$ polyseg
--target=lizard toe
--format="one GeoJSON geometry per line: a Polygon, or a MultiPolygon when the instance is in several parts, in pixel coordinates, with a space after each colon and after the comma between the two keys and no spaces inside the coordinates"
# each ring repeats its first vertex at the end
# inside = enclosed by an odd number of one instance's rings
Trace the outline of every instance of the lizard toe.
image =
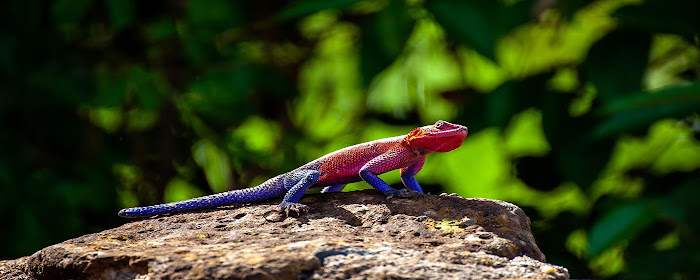
{"type": "Polygon", "coordinates": [[[298,215],[304,212],[309,210],[309,207],[303,204],[297,203],[284,203],[280,205],[280,210],[284,212],[288,217],[290,213],[290,212],[294,212],[298,215]]]}
{"type": "Polygon", "coordinates": [[[423,194],[419,192],[406,189],[401,189],[399,190],[395,190],[392,192],[387,193],[387,198],[390,199],[394,197],[407,197],[405,198],[412,197],[417,197],[422,195],[423,194]]]}
{"type": "Polygon", "coordinates": [[[387,195],[387,199],[390,199],[394,197],[395,196],[400,196],[403,192],[407,191],[405,189],[397,190],[392,188],[390,191],[384,192],[385,195],[387,195]]]}

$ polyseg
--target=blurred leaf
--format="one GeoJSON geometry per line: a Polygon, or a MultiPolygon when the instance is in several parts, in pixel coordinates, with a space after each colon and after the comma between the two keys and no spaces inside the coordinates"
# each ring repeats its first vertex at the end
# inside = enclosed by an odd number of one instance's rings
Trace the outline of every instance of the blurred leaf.
{"type": "Polygon", "coordinates": [[[226,26],[231,27],[240,24],[242,15],[236,3],[232,1],[220,0],[198,0],[196,1],[187,1],[187,11],[190,19],[195,25],[218,26],[226,26]]]}
{"type": "Polygon", "coordinates": [[[403,0],[391,0],[389,5],[384,9],[377,13],[371,16],[367,23],[363,25],[362,32],[362,40],[360,52],[361,56],[361,68],[364,84],[368,85],[373,77],[393,63],[396,58],[400,55],[411,33],[415,22],[412,17],[408,14],[408,9],[403,0]]]}
{"type": "Polygon", "coordinates": [[[165,189],[164,194],[164,202],[172,202],[184,200],[205,195],[206,193],[184,180],[180,178],[175,178],[169,182],[165,189]]]}
{"type": "Polygon", "coordinates": [[[513,28],[529,20],[530,14],[531,1],[519,1],[512,5],[507,5],[500,1],[458,0],[438,0],[427,2],[426,7],[434,16],[436,20],[445,30],[449,37],[472,48],[489,59],[495,60],[495,43],[513,28]]]}
{"type": "Polygon", "coordinates": [[[591,133],[595,139],[599,139],[622,133],[628,132],[635,129],[644,129],[653,122],[663,118],[676,117],[683,117],[697,111],[700,106],[700,81],[697,81],[692,84],[687,86],[672,87],[653,93],[639,92],[635,94],[624,97],[617,98],[604,105],[595,112],[598,116],[608,117],[593,129],[591,133]]]}
{"type": "Polygon", "coordinates": [[[557,9],[561,11],[567,19],[571,20],[574,16],[579,10],[594,1],[591,0],[577,0],[555,1],[541,0],[538,2],[547,2],[554,3],[557,9]]]}
{"type": "Polygon", "coordinates": [[[211,140],[200,140],[192,146],[192,155],[195,161],[203,170],[210,187],[214,192],[222,192],[228,190],[229,186],[231,186],[231,178],[232,180],[230,161],[226,153],[221,150],[211,140]]]}
{"type": "Polygon", "coordinates": [[[96,90],[96,94],[93,100],[93,105],[104,107],[121,107],[126,102],[127,92],[127,85],[123,76],[117,75],[108,71],[99,71],[95,76],[96,90]]]}
{"type": "Polygon", "coordinates": [[[116,131],[120,127],[123,122],[122,114],[119,108],[96,108],[90,110],[89,115],[90,121],[95,125],[101,128],[107,132],[112,133],[116,131]]]}
{"type": "Polygon", "coordinates": [[[647,251],[636,255],[629,261],[623,279],[645,280],[662,279],[695,279],[700,272],[700,253],[693,244],[684,244],[673,249],[664,251],[647,251]]]}
{"type": "Polygon", "coordinates": [[[660,204],[662,208],[662,212],[664,216],[671,219],[670,223],[677,228],[677,230],[685,233],[684,238],[689,238],[688,234],[694,234],[695,238],[700,237],[700,220],[696,218],[696,214],[700,211],[700,204],[697,203],[697,199],[700,195],[700,173],[697,172],[693,173],[673,173],[660,177],[649,180],[653,187],[672,192],[660,199],[660,204]],[[669,185],[675,186],[672,190],[668,190],[669,185]],[[693,232],[685,232],[690,229],[693,232]]]}
{"type": "Polygon", "coordinates": [[[108,0],[107,3],[108,12],[110,19],[112,23],[112,28],[116,30],[120,30],[129,25],[133,21],[135,13],[134,0],[108,0]]]}
{"type": "Polygon", "coordinates": [[[645,32],[641,32],[625,30],[618,30],[608,34],[594,45],[590,50],[587,58],[583,66],[586,76],[596,87],[598,95],[603,102],[607,102],[619,96],[627,95],[640,90],[642,82],[642,76],[646,70],[651,42],[651,35],[645,32]]]}
{"type": "Polygon", "coordinates": [[[276,20],[280,21],[284,21],[295,18],[309,15],[323,10],[332,9],[340,10],[360,1],[361,0],[300,0],[293,3],[284,8],[275,16],[276,20]]]}
{"type": "Polygon", "coordinates": [[[59,24],[76,23],[82,19],[87,11],[91,5],[92,0],[58,0],[53,3],[52,9],[52,13],[54,21],[59,24]]]}
{"type": "MultiPolygon", "coordinates": [[[[192,29],[180,28],[178,31],[179,38],[182,42],[182,46],[185,54],[189,61],[194,67],[192,68],[204,68],[209,61],[213,61],[215,57],[218,57],[218,53],[211,43],[211,36],[207,37],[202,34],[197,34],[197,29],[192,29]]],[[[190,1],[194,3],[198,1],[190,1]]]]}
{"type": "Polygon", "coordinates": [[[158,116],[157,111],[143,110],[137,109],[133,109],[126,113],[126,129],[129,131],[145,131],[152,128],[156,124],[158,120],[158,116]]]}
{"type": "Polygon", "coordinates": [[[647,0],[639,5],[627,6],[620,9],[614,14],[618,19],[621,26],[626,27],[640,29],[653,33],[670,33],[682,35],[691,40],[692,38],[700,33],[700,17],[698,17],[698,11],[700,11],[700,2],[695,0],[676,0],[671,2],[662,0],[647,0]]]}
{"type": "Polygon", "coordinates": [[[147,37],[151,40],[158,40],[167,38],[171,36],[176,33],[175,24],[172,19],[165,18],[161,18],[149,24],[145,28],[145,33],[147,37]]]}
{"type": "Polygon", "coordinates": [[[546,72],[541,74],[515,81],[508,81],[496,89],[488,96],[487,113],[486,118],[492,121],[493,124],[500,128],[504,128],[515,114],[532,107],[539,107],[542,100],[542,96],[548,92],[547,83],[555,73],[550,72],[546,72]]]}
{"type": "Polygon", "coordinates": [[[157,72],[151,72],[139,66],[135,66],[130,68],[126,78],[128,92],[134,94],[138,101],[138,104],[141,109],[149,111],[155,111],[162,105],[164,97],[160,94],[158,85],[157,72]]]}
{"type": "Polygon", "coordinates": [[[640,201],[624,204],[608,212],[594,224],[590,231],[589,238],[589,250],[588,255],[591,257],[597,256],[610,247],[617,245],[624,241],[632,239],[659,217],[659,211],[651,201],[647,200],[640,201]]]}
{"type": "Polygon", "coordinates": [[[504,83],[488,94],[480,94],[474,91],[468,90],[457,93],[453,92],[443,93],[443,95],[455,95],[459,94],[464,99],[460,115],[457,119],[462,123],[469,124],[470,129],[476,131],[493,126],[504,129],[515,115],[529,108],[540,108],[543,100],[542,96],[549,91],[547,85],[548,81],[554,73],[550,72],[546,72],[541,74],[519,80],[512,80],[504,83]]]}
{"type": "Polygon", "coordinates": [[[191,110],[200,113],[212,121],[226,122],[230,122],[244,118],[251,109],[248,97],[251,93],[257,75],[264,75],[264,73],[254,71],[254,68],[247,66],[235,67],[237,68],[215,71],[213,70],[206,73],[200,78],[190,85],[190,91],[186,94],[182,104],[191,110]]]}
{"type": "Polygon", "coordinates": [[[243,143],[248,152],[251,151],[257,153],[268,154],[274,152],[277,145],[282,137],[281,134],[281,129],[278,124],[263,119],[258,117],[251,117],[236,128],[232,135],[239,139],[239,141],[243,143]]]}
{"type": "Polygon", "coordinates": [[[581,187],[586,188],[590,186],[607,163],[610,157],[615,142],[610,139],[594,141],[590,135],[590,131],[597,125],[597,120],[589,114],[577,117],[572,117],[569,112],[569,106],[574,97],[570,95],[558,94],[550,94],[549,98],[545,99],[543,107],[543,129],[552,148],[556,161],[556,165],[565,180],[571,180],[581,187]]]}

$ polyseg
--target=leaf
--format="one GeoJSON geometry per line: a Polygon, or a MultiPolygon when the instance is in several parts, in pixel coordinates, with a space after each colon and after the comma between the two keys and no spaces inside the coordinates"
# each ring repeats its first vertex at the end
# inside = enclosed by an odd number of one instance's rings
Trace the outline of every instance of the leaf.
{"type": "Polygon", "coordinates": [[[659,217],[659,213],[652,201],[646,200],[624,204],[608,212],[594,224],[589,233],[589,249],[588,256],[594,257],[600,254],[607,249],[628,240],[632,239],[659,217]]]}
{"type": "Polygon", "coordinates": [[[533,107],[539,107],[543,96],[547,93],[547,81],[553,76],[553,72],[546,72],[541,74],[517,81],[509,81],[500,86],[487,96],[486,114],[486,118],[492,122],[492,124],[500,128],[505,128],[508,124],[513,116],[526,109],[533,107]]]}
{"type": "MultiPolygon", "coordinates": [[[[575,14],[581,9],[592,2],[592,0],[568,0],[566,1],[552,1],[556,8],[562,12],[562,13],[568,20],[572,20],[575,14]]],[[[547,1],[542,1],[539,3],[546,2],[547,1]]]]}
{"type": "Polygon", "coordinates": [[[480,94],[471,90],[464,90],[457,92],[449,92],[442,94],[456,96],[466,99],[462,102],[463,106],[460,115],[457,119],[462,122],[470,124],[470,128],[476,131],[488,127],[494,126],[503,129],[508,125],[513,116],[529,108],[540,107],[543,98],[541,97],[548,91],[547,86],[548,81],[553,76],[554,72],[546,72],[541,74],[529,77],[521,80],[509,81],[506,82],[488,94],[480,94]]]}
{"type": "Polygon", "coordinates": [[[392,64],[401,53],[411,33],[415,22],[412,17],[408,14],[408,10],[403,0],[392,0],[386,8],[373,15],[362,28],[362,40],[360,52],[361,56],[361,68],[364,84],[368,85],[373,77],[392,64]]]}
{"type": "Polygon", "coordinates": [[[598,119],[589,114],[578,117],[572,117],[568,109],[574,96],[561,94],[551,94],[543,103],[543,129],[552,149],[558,168],[564,179],[572,181],[584,188],[589,187],[598,176],[609,160],[614,143],[613,139],[604,139],[596,140],[591,138],[589,133],[598,124],[598,119]]]}
{"type": "Polygon", "coordinates": [[[359,2],[359,0],[333,0],[329,1],[323,0],[309,0],[303,1],[297,1],[290,5],[286,7],[274,17],[278,21],[284,21],[312,14],[323,10],[330,9],[334,9],[341,10],[355,3],[359,2]]]}
{"type": "Polygon", "coordinates": [[[632,28],[641,29],[653,33],[672,33],[682,35],[688,38],[692,38],[700,32],[700,17],[698,17],[698,11],[700,11],[700,2],[693,0],[676,0],[672,2],[660,0],[649,0],[640,5],[627,6],[618,10],[614,15],[619,21],[620,26],[627,28],[632,28]]]}
{"type": "Polygon", "coordinates": [[[76,23],[82,19],[87,11],[90,7],[92,1],[88,0],[59,0],[54,2],[52,8],[52,13],[54,21],[58,24],[76,23]]]}
{"type": "Polygon", "coordinates": [[[668,88],[655,93],[639,92],[629,96],[621,97],[609,102],[596,111],[596,115],[606,117],[603,121],[592,130],[592,136],[596,139],[600,139],[635,130],[646,128],[652,123],[663,118],[676,117],[682,117],[697,111],[700,106],[700,81],[697,81],[690,85],[668,88]]]}
{"type": "Polygon", "coordinates": [[[583,66],[584,71],[587,77],[595,86],[599,96],[603,102],[607,102],[619,96],[627,95],[640,90],[642,82],[642,76],[648,63],[649,51],[651,43],[651,35],[645,32],[622,30],[617,30],[607,35],[592,47],[583,66]]]}
{"type": "Polygon", "coordinates": [[[112,108],[117,107],[121,107],[126,102],[127,96],[127,88],[124,76],[105,71],[101,71],[96,74],[95,80],[96,86],[96,94],[92,102],[95,106],[102,107],[108,107],[112,108]]]}
{"type": "Polygon", "coordinates": [[[189,1],[187,4],[187,11],[190,19],[193,23],[200,24],[215,24],[229,20],[232,15],[233,15],[236,8],[234,4],[228,1],[220,0],[200,0],[198,1],[189,1]]]}
{"type": "Polygon", "coordinates": [[[190,84],[188,93],[182,101],[181,105],[185,106],[189,110],[200,113],[208,122],[220,122],[227,123],[243,119],[255,109],[251,106],[249,97],[254,89],[254,82],[258,80],[257,75],[264,75],[264,73],[257,72],[254,67],[248,65],[222,70],[213,70],[203,73],[201,77],[196,81],[190,84]]]}
{"type": "Polygon", "coordinates": [[[210,187],[214,192],[220,192],[228,190],[229,186],[231,186],[231,177],[232,179],[230,159],[226,153],[210,140],[206,139],[202,139],[192,146],[192,156],[199,167],[203,170],[210,187]]]}
{"type": "Polygon", "coordinates": [[[135,12],[134,0],[108,0],[107,3],[108,12],[112,25],[115,30],[119,30],[129,25],[133,21],[135,12]]]}
{"type": "Polygon", "coordinates": [[[198,0],[196,1],[187,1],[186,9],[189,21],[196,29],[192,35],[205,40],[210,40],[212,36],[229,29],[243,25],[246,21],[249,15],[238,1],[214,0],[198,0]]]}
{"type": "Polygon", "coordinates": [[[495,45],[498,39],[505,35],[514,27],[525,22],[529,19],[529,13],[531,5],[531,1],[520,1],[513,5],[507,6],[500,1],[458,0],[439,0],[427,2],[426,7],[434,16],[436,20],[445,30],[450,38],[458,42],[464,44],[490,59],[495,61],[495,45]]]}
{"type": "Polygon", "coordinates": [[[126,76],[127,90],[135,95],[138,101],[139,107],[147,111],[157,111],[162,104],[164,96],[159,92],[157,82],[157,75],[138,66],[133,66],[128,72],[126,76]]]}

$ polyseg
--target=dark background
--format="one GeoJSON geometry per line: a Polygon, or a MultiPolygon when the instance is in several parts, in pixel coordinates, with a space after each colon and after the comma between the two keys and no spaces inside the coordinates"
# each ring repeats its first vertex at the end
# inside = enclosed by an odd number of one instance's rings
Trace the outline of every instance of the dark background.
{"type": "MultiPolygon", "coordinates": [[[[443,119],[468,126],[471,133],[460,150],[430,156],[418,179],[429,193],[455,192],[463,196],[502,199],[521,205],[532,220],[533,232],[549,262],[569,268],[572,278],[693,279],[700,277],[700,203],[700,147],[698,143],[700,96],[699,2],[691,0],[665,1],[572,1],[534,0],[491,1],[407,0],[357,1],[351,0],[263,1],[7,0],[0,3],[0,114],[2,121],[0,168],[1,259],[17,258],[57,242],[119,225],[127,221],[115,215],[120,208],[158,203],[251,186],[333,150],[364,141],[403,134],[417,126],[443,119]]],[[[383,176],[391,185],[401,186],[395,171],[383,176]]],[[[360,182],[349,189],[368,188],[360,182]]]]}

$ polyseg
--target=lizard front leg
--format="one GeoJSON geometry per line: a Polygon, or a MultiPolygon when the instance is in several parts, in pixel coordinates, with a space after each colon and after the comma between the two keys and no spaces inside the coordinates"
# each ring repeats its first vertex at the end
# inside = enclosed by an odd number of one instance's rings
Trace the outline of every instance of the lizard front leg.
{"type": "Polygon", "coordinates": [[[422,189],[416,179],[415,176],[422,168],[425,161],[425,156],[421,156],[415,159],[414,158],[415,163],[407,167],[401,168],[400,173],[401,178],[402,182],[407,189],[417,192],[422,194],[423,193],[422,189]]]}
{"type": "Polygon", "coordinates": [[[374,188],[389,196],[395,196],[403,192],[392,188],[388,184],[378,177],[377,175],[396,169],[400,168],[401,165],[412,159],[416,156],[413,152],[403,147],[399,147],[392,149],[381,155],[376,157],[368,162],[360,169],[359,174],[360,177],[374,188]]]}
{"type": "Polygon", "coordinates": [[[302,171],[294,171],[286,174],[283,182],[284,186],[287,191],[282,202],[279,206],[280,211],[284,211],[288,215],[290,211],[300,213],[301,211],[308,210],[308,206],[298,203],[297,203],[309,187],[317,181],[319,177],[319,172],[315,170],[304,170],[302,171]]]}

